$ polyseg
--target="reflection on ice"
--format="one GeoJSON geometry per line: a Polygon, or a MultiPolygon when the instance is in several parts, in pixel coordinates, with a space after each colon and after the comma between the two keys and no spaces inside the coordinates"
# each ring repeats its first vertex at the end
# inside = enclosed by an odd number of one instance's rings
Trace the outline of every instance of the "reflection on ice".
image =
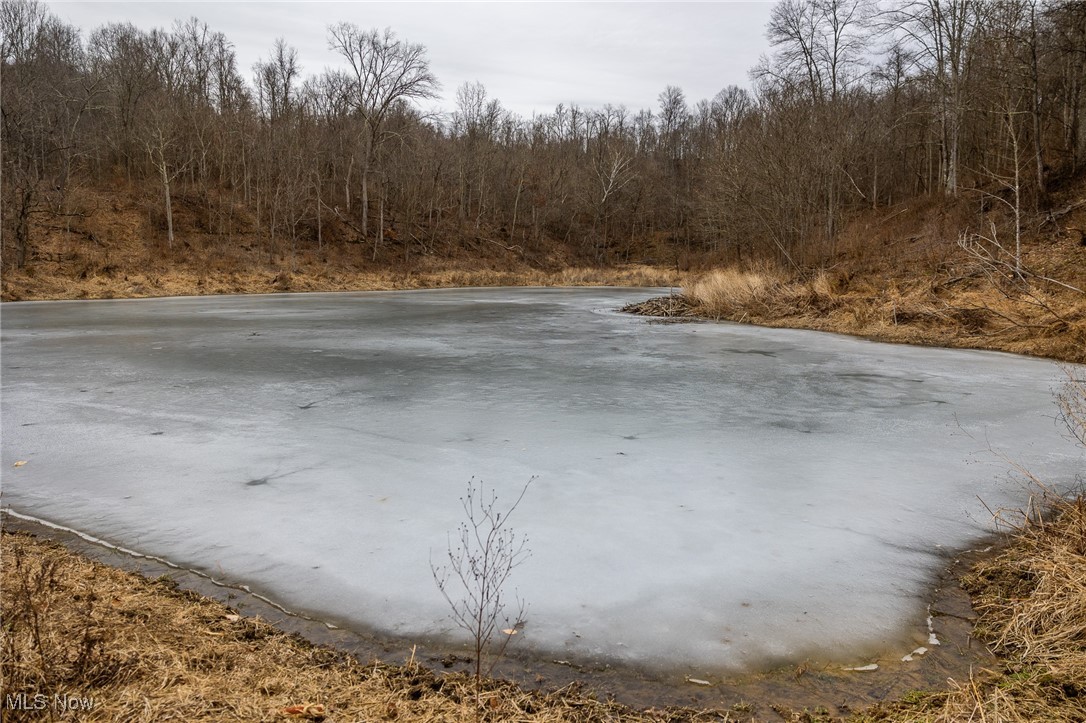
{"type": "Polygon", "coordinates": [[[430,553],[442,554],[462,515],[458,499],[471,476],[514,497],[530,477],[538,476],[517,512],[516,528],[530,538],[533,556],[517,573],[517,588],[531,606],[521,645],[567,658],[607,657],[646,664],[735,668],[797,656],[856,661],[867,651],[888,646],[899,657],[929,641],[923,594],[944,550],[967,544],[989,527],[986,509],[1025,499],[990,447],[1054,482],[1071,481],[1083,456],[1056,433],[1051,395],[1060,373],[1048,362],[998,354],[884,345],[824,334],[720,324],[655,324],[612,311],[646,290],[492,290],[5,304],[3,312],[3,504],[190,567],[228,575],[283,603],[332,619],[411,636],[456,634],[430,571],[430,553]]]}

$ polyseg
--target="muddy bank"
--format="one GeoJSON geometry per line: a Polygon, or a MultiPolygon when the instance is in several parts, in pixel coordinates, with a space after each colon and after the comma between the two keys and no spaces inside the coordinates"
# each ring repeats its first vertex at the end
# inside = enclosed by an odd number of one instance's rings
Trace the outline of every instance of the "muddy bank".
{"type": "MultiPolygon", "coordinates": [[[[929,598],[932,632],[939,644],[920,641],[926,652],[903,662],[900,651],[860,662],[878,664],[876,671],[848,671],[811,660],[758,674],[692,682],[680,674],[655,674],[602,661],[537,659],[513,651],[495,668],[495,677],[514,682],[520,689],[545,694],[573,690],[594,700],[613,702],[632,711],[668,706],[721,711],[758,720],[777,717],[773,710],[822,710],[833,716],[844,716],[874,704],[896,700],[916,690],[945,690],[948,678],[967,679],[971,671],[996,664],[994,657],[971,634],[975,618],[968,596],[957,582],[978,560],[993,553],[987,544],[981,549],[948,556],[937,579],[933,580],[929,598]]],[[[348,654],[365,664],[377,659],[395,665],[414,660],[441,676],[462,676],[471,669],[468,651],[431,640],[413,640],[384,636],[371,631],[339,629],[297,612],[289,611],[247,590],[217,584],[204,574],[174,567],[161,560],[137,557],[88,540],[72,532],[3,515],[4,531],[18,531],[61,543],[73,554],[136,574],[129,578],[131,586],[147,587],[164,578],[186,590],[230,607],[222,614],[258,618],[318,646],[327,646],[348,654]]]]}

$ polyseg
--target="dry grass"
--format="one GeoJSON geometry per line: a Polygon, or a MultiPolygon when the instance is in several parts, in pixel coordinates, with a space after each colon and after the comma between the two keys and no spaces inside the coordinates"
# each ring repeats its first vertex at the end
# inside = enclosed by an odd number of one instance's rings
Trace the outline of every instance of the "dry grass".
{"type": "MultiPolygon", "coordinates": [[[[545,692],[528,691],[506,681],[485,680],[478,699],[474,679],[464,672],[439,675],[411,660],[402,665],[361,662],[346,654],[313,645],[257,619],[241,617],[225,605],[178,589],[167,579],[152,580],[92,562],[58,545],[21,532],[2,535],[3,576],[0,594],[4,612],[0,695],[61,695],[93,698],[93,707],[73,718],[88,721],[276,721],[299,720],[360,721],[632,721],[842,720],[842,714],[819,709],[796,711],[757,700],[739,710],[700,710],[673,707],[637,710],[593,697],[576,686],[545,692]]],[[[1020,723],[1027,721],[1086,721],[1086,499],[1054,501],[1055,518],[1029,517],[1018,523],[1009,546],[974,568],[966,580],[979,613],[978,632],[1001,655],[1002,670],[978,670],[945,692],[911,694],[895,704],[878,705],[843,719],[851,721],[894,721],[1020,723]]],[[[41,712],[5,708],[4,721],[42,720],[41,712]]]]}
{"type": "Polygon", "coordinates": [[[773,270],[746,271],[733,268],[726,268],[712,271],[695,280],[684,288],[683,292],[687,299],[706,316],[720,318],[749,307],[768,307],[785,283],[780,274],[773,270]]]}
{"type": "MultiPolygon", "coordinates": [[[[484,680],[480,689],[475,678],[459,672],[440,676],[410,660],[405,664],[363,663],[343,653],[313,645],[259,620],[242,617],[223,604],[177,589],[169,579],[150,580],[97,563],[30,535],[5,531],[0,538],[0,606],[4,610],[0,665],[5,721],[42,720],[41,711],[19,709],[11,695],[41,696],[50,707],[57,696],[92,699],[91,709],[59,717],[90,721],[206,720],[211,721],[357,720],[448,721],[629,721],[766,720],[751,711],[768,708],[787,721],[826,721],[840,718],[824,709],[798,712],[759,700],[738,710],[649,709],[640,711],[592,697],[574,686],[548,692],[527,691],[506,681],[484,680]]],[[[893,721],[1023,723],[1027,721],[1086,722],[1086,497],[1072,498],[1049,497],[1023,512],[1001,516],[1012,533],[1007,546],[975,567],[964,581],[979,615],[975,633],[1000,656],[1001,669],[976,670],[944,692],[910,694],[895,704],[875,706],[850,716],[849,721],[893,721]]],[[[1086,391],[1072,369],[1061,400],[1068,428],[1076,437],[1086,391]]]]}
{"type": "MultiPolygon", "coordinates": [[[[88,560],[56,544],[22,533],[3,533],[3,686],[0,701],[21,693],[46,696],[51,713],[54,695],[93,699],[93,708],[77,715],[83,721],[283,721],[287,720],[372,721],[610,721],[729,720],[727,713],[681,709],[639,711],[594,698],[573,686],[546,693],[527,691],[504,681],[485,681],[478,706],[472,677],[458,673],[439,676],[412,660],[403,665],[361,663],[347,654],[311,645],[260,620],[242,617],[218,602],[177,590],[168,579],[150,580],[88,560]]],[[[3,721],[43,720],[43,712],[4,707],[3,721]]]]}
{"type": "MultiPolygon", "coordinates": [[[[949,693],[920,696],[912,705],[901,703],[890,708],[890,719],[951,723],[957,721],[980,721],[994,723],[1026,723],[1030,722],[1079,723],[1086,720],[1086,495],[1056,495],[1025,470],[1020,470],[1039,492],[1025,510],[999,511],[996,519],[1011,533],[1009,543],[995,555],[978,563],[961,582],[970,594],[978,616],[975,632],[1003,662],[1003,669],[978,671],[966,681],[952,681],[949,693]]],[[[1067,380],[1057,399],[1065,425],[1072,439],[1086,448],[1082,412],[1086,407],[1086,391],[1079,368],[1067,367],[1067,380]]]]}
{"type": "Polygon", "coordinates": [[[693,278],[682,290],[682,300],[629,307],[633,312],[665,316],[692,316],[754,323],[768,326],[806,328],[857,335],[882,341],[990,349],[1044,356],[1076,363],[1086,362],[1086,295],[1043,282],[1004,280],[995,286],[985,279],[953,277],[946,280],[879,278],[840,271],[812,270],[804,275],[763,266],[751,271],[734,268],[717,269],[693,278]]]}
{"type": "Polygon", "coordinates": [[[506,270],[456,268],[407,271],[391,269],[362,271],[336,270],[301,264],[294,270],[251,270],[216,273],[198,273],[182,268],[164,272],[131,271],[122,275],[93,273],[83,278],[10,271],[4,277],[4,300],[86,299],[133,298],[196,295],[280,293],[287,292],[326,292],[469,287],[535,286],[553,287],[600,286],[665,287],[682,285],[684,276],[673,270],[637,265],[614,267],[579,267],[550,271],[525,267],[506,270]]]}
{"type": "Polygon", "coordinates": [[[978,564],[963,582],[973,597],[975,608],[979,614],[976,635],[990,645],[1004,663],[1000,670],[978,670],[966,681],[952,681],[948,693],[919,695],[913,700],[874,709],[859,720],[918,721],[929,723],[983,722],[988,723],[1080,723],[1086,719],[1086,496],[1070,499],[1050,498],[1047,516],[1020,516],[1014,524],[1012,541],[996,556],[978,564]]]}
{"type": "MultiPolygon", "coordinates": [[[[988,254],[974,254],[957,242],[978,221],[974,205],[931,199],[892,209],[879,209],[858,214],[829,248],[809,248],[810,264],[802,269],[756,261],[743,266],[722,266],[692,277],[683,288],[682,301],[647,305],[639,311],[661,315],[699,316],[779,327],[799,327],[857,335],[882,341],[989,349],[1043,356],[1079,363],[1086,362],[1086,281],[1086,206],[1054,217],[1041,212],[1024,224],[1022,266],[1029,271],[1016,279],[1005,251],[990,249],[988,254]]],[[[1053,199],[1056,208],[1078,198],[1081,190],[1070,189],[1067,198],[1053,199]]]]}
{"type": "MultiPolygon", "coordinates": [[[[1028,517],[1016,525],[1015,543],[992,562],[981,566],[965,583],[978,598],[977,610],[981,614],[979,631],[992,641],[996,650],[1025,666],[1038,666],[1051,675],[1073,683],[1082,695],[1086,696],[1086,496],[1070,500],[1057,499],[1050,504],[1058,517],[1049,523],[1039,517],[1028,517]]],[[[1086,706],[1086,697],[1079,703],[1086,706]]]]}

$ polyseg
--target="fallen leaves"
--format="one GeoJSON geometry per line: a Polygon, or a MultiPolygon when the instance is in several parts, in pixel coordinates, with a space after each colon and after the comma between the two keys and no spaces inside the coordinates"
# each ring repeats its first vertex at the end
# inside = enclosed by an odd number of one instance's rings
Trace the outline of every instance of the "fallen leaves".
{"type": "Polygon", "coordinates": [[[288,706],[281,710],[282,714],[292,717],[308,720],[321,721],[327,717],[328,712],[326,707],[321,704],[299,704],[288,706]]]}

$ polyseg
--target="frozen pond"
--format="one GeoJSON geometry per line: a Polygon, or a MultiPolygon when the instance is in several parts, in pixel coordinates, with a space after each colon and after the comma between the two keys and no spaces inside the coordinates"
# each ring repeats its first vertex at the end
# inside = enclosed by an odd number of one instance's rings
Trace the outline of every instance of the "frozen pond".
{"type": "Polygon", "coordinates": [[[991,526],[985,506],[1021,505],[1026,495],[988,445],[1055,483],[1069,482],[1083,466],[1083,454],[1059,435],[1052,395],[1061,371],[1049,362],[993,353],[892,346],[821,333],[718,324],[662,324],[615,312],[624,303],[654,295],[647,289],[494,289],[8,304],[2,306],[3,505],[250,587],[286,605],[331,620],[417,638],[455,634],[431,574],[430,557],[439,560],[462,515],[458,500],[473,475],[511,499],[532,476],[537,476],[513,521],[534,552],[513,579],[531,609],[519,647],[566,659],[615,659],[685,670],[719,671],[807,657],[862,663],[873,650],[907,651],[927,640],[925,594],[943,549],[965,546],[991,526]]]}

